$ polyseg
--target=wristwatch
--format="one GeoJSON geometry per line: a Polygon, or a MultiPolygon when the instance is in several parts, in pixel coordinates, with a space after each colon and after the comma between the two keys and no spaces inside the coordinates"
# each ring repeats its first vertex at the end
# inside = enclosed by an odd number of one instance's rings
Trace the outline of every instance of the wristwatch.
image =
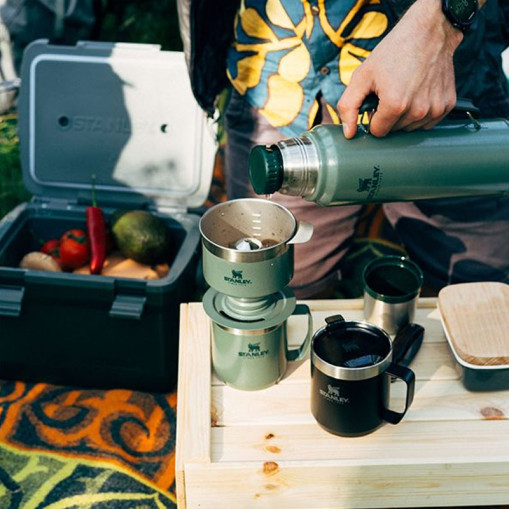
{"type": "Polygon", "coordinates": [[[477,14],[479,8],[478,4],[478,0],[442,0],[442,9],[445,15],[452,25],[464,32],[466,32],[473,22],[477,14]]]}

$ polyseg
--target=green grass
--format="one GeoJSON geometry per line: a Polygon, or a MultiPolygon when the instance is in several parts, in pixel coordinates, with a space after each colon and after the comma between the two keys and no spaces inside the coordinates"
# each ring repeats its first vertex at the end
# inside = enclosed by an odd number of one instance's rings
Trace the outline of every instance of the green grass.
{"type": "Polygon", "coordinates": [[[17,115],[14,113],[0,116],[0,217],[2,217],[13,208],[20,203],[30,199],[30,194],[23,185],[22,178],[19,150],[19,142],[17,134],[17,115]]]}
{"type": "Polygon", "coordinates": [[[98,37],[103,41],[160,44],[163,50],[181,51],[182,47],[179,30],[176,0],[165,1],[155,0],[146,0],[139,2],[132,0],[103,0],[103,15],[98,37]]]}

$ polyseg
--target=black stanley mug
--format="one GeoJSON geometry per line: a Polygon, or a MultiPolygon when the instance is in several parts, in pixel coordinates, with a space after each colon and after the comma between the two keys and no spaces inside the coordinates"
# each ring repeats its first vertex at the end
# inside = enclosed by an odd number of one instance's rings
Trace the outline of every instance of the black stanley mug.
{"type": "Polygon", "coordinates": [[[414,393],[415,375],[410,369],[392,362],[393,348],[390,336],[380,328],[364,321],[345,321],[341,315],[326,318],[327,325],[316,332],[312,339],[311,352],[311,411],[318,423],[329,432],[343,436],[358,436],[372,432],[385,421],[394,424],[399,423],[412,403],[414,393]],[[406,398],[404,410],[400,412],[389,409],[391,377],[400,378],[406,385],[406,398]]]}

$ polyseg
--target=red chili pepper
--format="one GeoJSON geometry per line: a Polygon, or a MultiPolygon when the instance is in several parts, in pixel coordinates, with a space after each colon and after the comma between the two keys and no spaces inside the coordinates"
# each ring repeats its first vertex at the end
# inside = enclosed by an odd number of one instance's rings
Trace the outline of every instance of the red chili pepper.
{"type": "Polygon", "coordinates": [[[90,274],[100,274],[104,264],[106,256],[106,229],[103,211],[97,206],[95,190],[95,174],[92,178],[92,206],[87,207],[86,212],[86,220],[87,228],[90,244],[91,255],[90,262],[90,274]]]}

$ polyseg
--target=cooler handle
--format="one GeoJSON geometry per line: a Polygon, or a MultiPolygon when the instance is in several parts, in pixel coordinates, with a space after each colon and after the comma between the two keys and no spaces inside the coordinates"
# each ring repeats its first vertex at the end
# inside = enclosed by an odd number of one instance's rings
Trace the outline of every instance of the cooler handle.
{"type": "Polygon", "coordinates": [[[141,318],[146,302],[146,296],[118,295],[115,299],[109,312],[109,316],[113,318],[135,319],[138,320],[141,318]]]}
{"type": "Polygon", "coordinates": [[[0,316],[19,317],[21,313],[22,303],[24,297],[25,289],[24,287],[14,287],[16,286],[9,287],[0,287],[0,316]]]}

